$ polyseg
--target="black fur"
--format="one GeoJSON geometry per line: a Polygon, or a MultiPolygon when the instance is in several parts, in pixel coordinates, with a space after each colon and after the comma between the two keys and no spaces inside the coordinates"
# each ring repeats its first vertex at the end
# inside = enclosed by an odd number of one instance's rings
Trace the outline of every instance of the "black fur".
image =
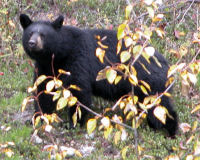
{"type": "MultiPolygon", "coordinates": [[[[118,85],[111,85],[106,81],[108,80],[96,81],[97,73],[109,64],[106,61],[104,64],[100,63],[98,59],[95,55],[95,51],[98,46],[95,36],[100,34],[100,37],[107,37],[102,43],[110,47],[106,51],[106,55],[111,62],[116,63],[120,62],[119,58],[116,54],[117,39],[116,35],[116,31],[106,30],[91,30],[93,29],[83,30],[69,26],[63,26],[63,17],[59,16],[54,22],[40,21],[32,22],[27,15],[22,14],[20,17],[21,24],[24,30],[23,37],[23,45],[26,52],[31,58],[35,60],[35,66],[38,70],[38,76],[43,74],[48,75],[52,75],[51,63],[53,54],[55,55],[54,66],[56,76],[58,69],[63,69],[71,72],[71,76],[62,76],[61,78],[65,86],[69,86],[71,84],[75,84],[81,88],[81,91],[72,91],[73,95],[77,97],[81,103],[87,106],[91,106],[91,96],[93,95],[102,97],[109,100],[115,100],[131,91],[131,84],[126,80],[121,80],[118,85]],[[38,43],[37,35],[42,42],[38,43]],[[42,49],[40,48],[42,44],[42,49]]],[[[162,65],[162,68],[158,66],[154,59],[150,58],[151,63],[150,64],[141,56],[134,66],[137,71],[138,79],[147,82],[151,87],[150,95],[163,92],[166,89],[165,84],[167,80],[168,63],[162,55],[156,52],[155,55],[162,65]],[[152,74],[149,74],[144,69],[139,62],[143,63],[152,74]]],[[[162,124],[153,114],[153,108],[149,110],[147,119],[150,127],[157,129],[164,128],[168,130],[170,136],[174,136],[177,129],[177,117],[169,98],[163,95],[161,104],[167,108],[170,115],[172,115],[174,119],[167,118],[166,125],[162,124]]],[[[52,102],[52,96],[44,94],[42,94],[39,98],[40,105],[44,113],[51,113],[55,108],[56,102],[52,102]]],[[[142,102],[145,96],[141,90],[137,87],[134,87],[134,93],[140,98],[138,99],[142,102]]],[[[72,125],[72,117],[75,107],[71,107],[69,113],[71,127],[72,125]]],[[[45,83],[43,83],[38,87],[38,92],[45,89],[45,83]]],[[[86,113],[82,108],[83,115],[81,121],[82,125],[84,122],[84,118],[86,113]]],[[[38,106],[36,105],[36,111],[38,111],[38,106]]],[[[36,79],[35,75],[34,81],[36,79]]]]}

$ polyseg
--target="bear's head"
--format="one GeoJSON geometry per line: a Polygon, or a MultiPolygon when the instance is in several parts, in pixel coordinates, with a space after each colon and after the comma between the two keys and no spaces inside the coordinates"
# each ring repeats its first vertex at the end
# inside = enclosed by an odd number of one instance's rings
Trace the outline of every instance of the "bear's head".
{"type": "Polygon", "coordinates": [[[60,16],[52,22],[46,21],[32,21],[27,15],[23,14],[21,14],[20,17],[20,22],[23,29],[24,30],[23,35],[23,46],[27,54],[32,58],[37,60],[42,58],[43,59],[49,57],[51,57],[52,54],[54,54],[56,46],[60,38],[58,33],[62,27],[64,19],[64,17],[62,16],[60,16]]]}

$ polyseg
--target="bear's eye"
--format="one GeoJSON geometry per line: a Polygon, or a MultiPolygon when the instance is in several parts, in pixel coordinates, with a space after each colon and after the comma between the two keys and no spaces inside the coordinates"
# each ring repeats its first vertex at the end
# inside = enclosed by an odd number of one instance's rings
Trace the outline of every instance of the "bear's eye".
{"type": "Polygon", "coordinates": [[[30,32],[29,35],[30,38],[33,34],[33,32],[30,32]]]}
{"type": "Polygon", "coordinates": [[[40,33],[41,38],[44,38],[46,36],[42,33],[40,33]]]}

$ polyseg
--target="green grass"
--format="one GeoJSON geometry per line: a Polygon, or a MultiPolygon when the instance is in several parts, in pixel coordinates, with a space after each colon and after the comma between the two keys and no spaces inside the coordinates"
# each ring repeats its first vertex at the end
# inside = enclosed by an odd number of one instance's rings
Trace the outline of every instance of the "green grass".
{"type": "MultiPolygon", "coordinates": [[[[0,4],[0,30],[1,34],[0,41],[0,71],[5,74],[0,76],[0,126],[12,127],[9,131],[0,130],[0,145],[12,141],[16,145],[8,147],[15,153],[10,159],[1,152],[0,159],[9,159],[15,160],[34,159],[40,160],[44,159],[48,159],[48,153],[42,151],[44,146],[53,143],[43,134],[39,132],[39,136],[45,140],[45,143],[39,144],[31,143],[30,138],[33,133],[33,129],[29,122],[25,122],[20,114],[21,104],[23,100],[27,95],[27,87],[32,85],[33,68],[30,66],[28,57],[24,55],[21,43],[22,30],[19,24],[19,13],[26,13],[37,19],[41,17],[40,14],[47,16],[50,13],[54,13],[55,17],[59,14],[64,14],[70,25],[74,19],[77,21],[77,26],[83,28],[108,28],[112,25],[114,29],[123,21],[124,17],[125,1],[121,0],[79,0],[74,2],[67,0],[55,0],[53,6],[51,0],[43,2],[38,0],[32,2],[23,0],[19,3],[12,1],[7,2],[3,0],[0,4]],[[14,28],[8,26],[8,18],[15,24],[14,28]],[[8,11],[9,14],[4,14],[4,11],[8,11]]],[[[56,129],[54,134],[56,142],[60,145],[65,145],[80,150],[89,146],[94,146],[94,151],[84,158],[73,157],[73,159],[121,159],[120,152],[123,147],[129,145],[131,146],[127,153],[127,159],[136,159],[134,144],[134,135],[132,131],[128,131],[129,136],[127,140],[115,145],[112,138],[106,141],[103,137],[103,132],[96,130],[94,138],[88,138],[85,136],[87,132],[85,128],[77,128],[73,130],[66,130],[63,126],[55,125],[56,129]]],[[[185,15],[186,23],[176,24],[167,24],[173,21],[171,14],[167,14],[165,19],[166,27],[165,26],[166,37],[162,39],[153,36],[152,45],[167,58],[171,64],[177,62],[178,58],[168,52],[171,49],[177,49],[183,45],[189,49],[188,54],[182,59],[188,62],[193,58],[198,46],[191,43],[193,32],[196,31],[196,21],[190,19],[195,12],[196,5],[185,15]],[[174,38],[174,29],[185,32],[185,36],[178,39],[174,38]]],[[[143,148],[142,155],[146,155],[153,156],[157,159],[162,159],[168,155],[173,154],[177,154],[181,152],[180,143],[185,143],[191,135],[191,132],[184,134],[179,130],[176,139],[166,138],[166,132],[162,131],[155,131],[148,127],[146,120],[138,130],[138,139],[139,145],[143,148]],[[174,146],[176,149],[172,149],[174,146]]],[[[191,110],[194,105],[199,103],[199,100],[193,96],[189,97],[185,97],[181,96],[181,86],[180,82],[176,82],[173,93],[174,105],[178,114],[180,123],[185,122],[191,125],[196,119],[195,115],[191,115],[191,110]]],[[[94,98],[94,106],[102,107],[109,107],[110,103],[101,99],[94,98]]],[[[200,87],[200,76],[199,74],[197,84],[194,88],[194,94],[199,95],[200,87]]],[[[184,152],[182,159],[188,153],[193,152],[193,140],[187,147],[187,152],[184,152]]],[[[30,105],[26,112],[33,113],[33,105],[30,105]]],[[[137,8],[135,13],[140,13],[144,10],[137,8]]],[[[142,157],[144,160],[149,158],[142,157]]],[[[169,12],[170,8],[165,10],[169,12]]]]}

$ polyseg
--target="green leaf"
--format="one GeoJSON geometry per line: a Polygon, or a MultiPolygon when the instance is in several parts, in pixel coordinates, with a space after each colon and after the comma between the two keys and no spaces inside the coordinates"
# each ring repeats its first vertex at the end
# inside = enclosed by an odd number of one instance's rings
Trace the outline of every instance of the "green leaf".
{"type": "Polygon", "coordinates": [[[116,71],[111,68],[107,70],[106,73],[106,77],[109,83],[112,84],[117,76],[117,71],[116,71]]]}
{"type": "Polygon", "coordinates": [[[126,51],[123,51],[122,53],[121,51],[120,58],[121,63],[125,63],[127,61],[131,58],[131,56],[130,52],[126,51]]]}

